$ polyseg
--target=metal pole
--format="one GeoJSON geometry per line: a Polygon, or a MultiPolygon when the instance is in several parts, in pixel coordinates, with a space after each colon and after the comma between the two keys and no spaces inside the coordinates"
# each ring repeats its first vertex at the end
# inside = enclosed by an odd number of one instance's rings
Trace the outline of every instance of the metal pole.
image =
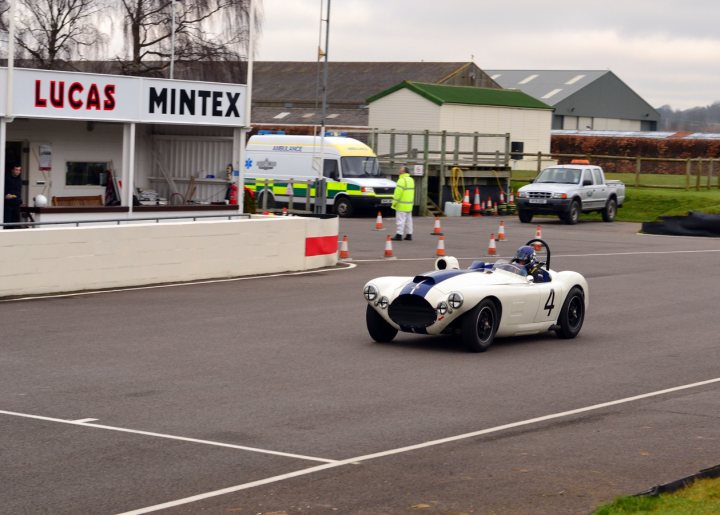
{"type": "Polygon", "coordinates": [[[4,201],[0,205],[0,221],[4,222],[4,207],[5,185],[5,172],[6,166],[5,162],[6,158],[6,134],[7,126],[5,117],[0,117],[0,165],[2,168],[0,171],[0,195],[4,201]]]}
{"type": "MultiPolygon", "coordinates": [[[[253,0],[249,0],[248,29],[247,59],[246,82],[244,125],[240,130],[239,154],[238,157],[239,162],[238,191],[238,204],[240,213],[244,212],[244,188],[246,169],[246,151],[247,133],[251,128],[252,87],[253,81],[253,70],[254,44],[255,30],[254,26],[255,10],[255,4],[253,0]]],[[[256,185],[256,194],[258,190],[256,185]]]]}
{"type": "Polygon", "coordinates": [[[321,186],[320,181],[324,181],[324,141],[326,128],[327,102],[328,66],[329,38],[329,29],[331,0],[327,0],[327,5],[325,23],[325,39],[324,62],[322,92],[321,129],[320,148],[320,168],[318,172],[319,187],[316,190],[316,197],[315,214],[326,214],[326,201],[325,188],[321,186]]]}
{"type": "Polygon", "coordinates": [[[175,0],[171,0],[171,51],[170,74],[170,79],[174,79],[174,70],[175,48],[175,43],[176,21],[175,4],[175,0]]]}

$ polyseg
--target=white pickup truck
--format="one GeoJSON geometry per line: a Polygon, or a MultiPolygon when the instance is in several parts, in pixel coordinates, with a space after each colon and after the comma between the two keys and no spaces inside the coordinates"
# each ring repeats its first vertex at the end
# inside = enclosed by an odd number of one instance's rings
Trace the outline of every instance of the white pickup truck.
{"type": "Polygon", "coordinates": [[[621,181],[615,180],[606,181],[601,167],[589,165],[586,161],[574,160],[573,164],[552,166],[543,170],[531,183],[519,189],[516,201],[519,218],[522,223],[531,223],[535,214],[557,214],[566,224],[577,224],[581,212],[601,211],[604,222],[611,222],[615,219],[617,208],[623,205],[625,197],[625,186],[621,181]]]}

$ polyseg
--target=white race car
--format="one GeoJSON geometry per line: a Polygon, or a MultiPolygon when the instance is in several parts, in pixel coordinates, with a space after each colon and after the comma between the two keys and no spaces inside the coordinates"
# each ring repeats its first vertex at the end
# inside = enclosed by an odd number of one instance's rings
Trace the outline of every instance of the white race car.
{"type": "Polygon", "coordinates": [[[532,239],[527,244],[546,251],[546,261],[540,263],[537,273],[524,276],[523,267],[514,263],[500,260],[492,265],[477,260],[467,269],[460,269],[456,257],[443,257],[436,259],[434,271],[413,277],[388,276],[374,279],[365,284],[363,294],[368,303],[366,311],[366,323],[370,335],[376,342],[390,342],[399,331],[431,335],[459,333],[468,350],[474,352],[486,352],[495,338],[535,334],[552,330],[561,338],[574,338],[580,332],[589,300],[587,282],[581,274],[571,271],[554,271],[550,269],[550,250],[546,242],[540,239],[532,239]]]}

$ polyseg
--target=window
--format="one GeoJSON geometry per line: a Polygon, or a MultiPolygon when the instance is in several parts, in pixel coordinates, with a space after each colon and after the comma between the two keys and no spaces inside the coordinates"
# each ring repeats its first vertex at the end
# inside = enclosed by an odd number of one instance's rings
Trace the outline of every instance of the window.
{"type": "Polygon", "coordinates": [[[66,162],[66,186],[105,186],[107,178],[108,162],[66,162]]]}
{"type": "Polygon", "coordinates": [[[601,171],[598,169],[593,169],[593,173],[595,181],[595,184],[599,184],[597,185],[603,184],[603,180],[601,171]]]}
{"type": "Polygon", "coordinates": [[[323,176],[329,178],[334,179],[339,177],[338,170],[338,161],[334,159],[324,159],[324,165],[323,176]]]}
{"type": "Polygon", "coordinates": [[[587,180],[591,185],[593,184],[593,180],[591,172],[589,169],[585,169],[587,170],[584,170],[583,179],[583,185],[587,180]]]}

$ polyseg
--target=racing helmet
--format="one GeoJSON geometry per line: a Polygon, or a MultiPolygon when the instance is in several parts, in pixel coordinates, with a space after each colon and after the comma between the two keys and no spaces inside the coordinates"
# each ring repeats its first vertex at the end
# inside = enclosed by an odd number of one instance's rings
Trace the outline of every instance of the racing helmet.
{"type": "Polygon", "coordinates": [[[536,251],[530,246],[526,245],[520,247],[517,251],[513,260],[513,262],[519,263],[523,265],[527,265],[536,262],[536,251]]]}

